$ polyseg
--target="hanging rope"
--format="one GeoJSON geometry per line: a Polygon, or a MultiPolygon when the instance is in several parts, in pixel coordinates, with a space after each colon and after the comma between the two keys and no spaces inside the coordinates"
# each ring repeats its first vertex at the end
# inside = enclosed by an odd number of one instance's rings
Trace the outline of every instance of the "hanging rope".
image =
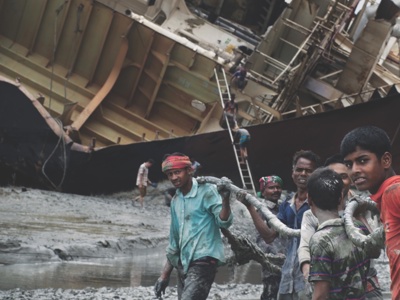
{"type": "MultiPolygon", "coordinates": [[[[64,182],[66,175],[67,165],[67,161],[66,146],[63,131],[64,133],[62,121],[56,118],[53,118],[59,126],[59,137],[57,142],[50,154],[44,162],[41,170],[43,175],[48,181],[55,190],[60,190],[64,182]],[[55,154],[61,143],[62,150],[62,159],[63,171],[61,179],[58,185],[52,181],[46,172],[46,167],[50,160],[55,154]]],[[[58,37],[58,29],[57,25],[60,14],[64,9],[69,0],[62,0],[62,2],[55,11],[54,29],[53,40],[53,45],[51,61],[51,70],[50,85],[49,89],[50,93],[49,98],[49,109],[51,109],[53,90],[54,73],[54,69],[56,50],[57,43],[58,37]]],[[[79,4],[77,12],[77,20],[75,33],[75,40],[76,38],[77,34],[81,32],[80,27],[79,29],[80,24],[81,14],[83,9],[83,5],[79,4]]],[[[67,77],[64,81],[64,99],[67,100],[67,83],[71,74],[72,68],[72,63],[68,71],[67,77]]],[[[73,54],[72,47],[75,47],[76,40],[72,44],[69,52],[72,60],[73,54]]]]}
{"type": "Polygon", "coordinates": [[[63,129],[61,121],[57,119],[54,119],[60,127],[59,138],[54,148],[50,154],[44,162],[41,171],[44,176],[52,186],[55,190],[60,190],[65,179],[67,167],[67,162],[66,147],[65,140],[63,134],[63,129]],[[58,148],[60,144],[61,143],[62,143],[62,147],[63,153],[62,157],[63,169],[63,174],[59,184],[57,185],[50,179],[45,170],[47,164],[55,153],[58,148]]]}
{"type": "Polygon", "coordinates": [[[51,109],[51,105],[53,89],[54,71],[54,66],[56,50],[57,40],[57,26],[58,18],[60,13],[64,8],[65,5],[68,1],[63,0],[62,2],[64,2],[55,10],[56,14],[54,24],[53,44],[53,48],[52,52],[51,63],[52,67],[51,68],[50,89],[49,104],[49,109],[51,109]]]}

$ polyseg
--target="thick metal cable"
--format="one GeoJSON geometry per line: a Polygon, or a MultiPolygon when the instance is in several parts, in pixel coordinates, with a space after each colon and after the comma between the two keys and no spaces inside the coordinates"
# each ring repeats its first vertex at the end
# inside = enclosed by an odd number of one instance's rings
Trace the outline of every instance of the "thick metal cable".
{"type": "Polygon", "coordinates": [[[371,200],[358,198],[352,198],[346,206],[344,215],[344,219],[346,232],[349,237],[356,246],[363,248],[377,248],[375,247],[383,248],[384,246],[385,237],[383,227],[381,226],[375,229],[372,233],[368,235],[364,235],[360,229],[354,225],[354,215],[357,210],[362,211],[368,210],[379,213],[375,203],[371,200]]]}
{"type": "Polygon", "coordinates": [[[269,225],[283,237],[300,237],[300,229],[293,229],[288,227],[279,220],[267,207],[254,196],[247,191],[239,188],[233,184],[228,178],[224,177],[220,179],[215,177],[207,176],[203,176],[196,178],[199,183],[211,183],[221,187],[223,186],[231,191],[231,199],[233,198],[232,196],[234,195],[238,196],[238,194],[245,194],[245,200],[251,204],[259,210],[264,215],[267,220],[269,225]]]}

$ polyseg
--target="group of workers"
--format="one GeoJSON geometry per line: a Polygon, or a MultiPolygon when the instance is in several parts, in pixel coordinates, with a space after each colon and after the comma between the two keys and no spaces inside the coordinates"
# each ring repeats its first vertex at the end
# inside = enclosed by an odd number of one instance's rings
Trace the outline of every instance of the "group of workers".
{"type": "MultiPolygon", "coordinates": [[[[257,243],[264,252],[275,254],[283,253],[286,257],[279,275],[263,268],[263,281],[264,289],[260,299],[383,299],[373,260],[381,255],[381,247],[359,248],[349,238],[344,227],[343,211],[349,199],[357,197],[349,187],[354,186],[358,193],[363,192],[376,202],[385,232],[385,242],[390,268],[392,299],[400,299],[400,176],[396,176],[392,166],[391,143],[385,131],[372,125],[354,129],[343,138],[340,147],[340,154],[330,157],[321,168],[319,156],[310,150],[299,150],[293,157],[292,179],[297,189],[282,199],[283,180],[277,175],[263,176],[259,181],[263,203],[287,227],[300,230],[300,237],[284,237],[271,227],[267,218],[243,197],[237,197],[246,207],[258,232],[257,243]]],[[[224,247],[219,228],[227,228],[234,222],[230,204],[231,192],[226,186],[199,182],[193,176],[192,162],[189,157],[181,153],[165,154],[161,168],[176,190],[170,203],[171,221],[166,263],[154,288],[157,297],[161,297],[169,283],[170,274],[175,267],[178,273],[178,299],[207,300],[218,266],[224,264],[224,247]]],[[[361,215],[354,223],[363,233],[368,234],[373,228],[361,215]]]]}

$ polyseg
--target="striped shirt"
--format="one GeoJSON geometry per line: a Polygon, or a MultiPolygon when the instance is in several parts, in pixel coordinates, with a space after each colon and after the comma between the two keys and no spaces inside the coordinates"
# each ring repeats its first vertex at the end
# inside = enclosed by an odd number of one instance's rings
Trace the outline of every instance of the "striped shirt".
{"type": "Polygon", "coordinates": [[[367,275],[369,269],[370,261],[367,257],[365,252],[360,248],[356,247],[348,237],[345,231],[344,223],[342,219],[338,218],[326,221],[320,225],[310,241],[311,262],[309,280],[310,282],[323,281],[330,281],[330,286],[329,299],[365,299],[365,294],[367,275]]]}

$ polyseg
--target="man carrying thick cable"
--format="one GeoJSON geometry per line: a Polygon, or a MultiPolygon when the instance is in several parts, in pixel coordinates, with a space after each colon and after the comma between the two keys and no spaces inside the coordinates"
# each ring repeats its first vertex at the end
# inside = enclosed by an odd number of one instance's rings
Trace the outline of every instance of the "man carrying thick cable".
{"type": "MultiPolygon", "coordinates": [[[[265,253],[269,253],[271,254],[285,256],[287,245],[287,239],[278,236],[272,243],[266,243],[261,235],[267,226],[269,227],[267,218],[259,211],[247,201],[239,199],[247,208],[251,216],[258,233],[256,241],[261,250],[265,253]]],[[[277,215],[279,211],[279,204],[282,202],[281,199],[283,184],[283,180],[278,176],[273,175],[261,177],[259,181],[260,185],[260,194],[263,198],[262,203],[275,215],[277,215]]],[[[262,282],[264,288],[259,300],[272,300],[277,299],[281,277],[280,274],[276,274],[268,268],[264,267],[262,269],[262,282]]]]}
{"type": "Polygon", "coordinates": [[[177,190],[171,202],[171,221],[169,243],[167,250],[167,261],[161,274],[154,287],[156,296],[160,297],[168,285],[171,272],[175,266],[178,272],[178,299],[189,300],[206,300],[215,277],[217,267],[224,262],[224,249],[219,228],[228,228],[232,223],[233,217],[229,203],[230,191],[224,188],[219,191],[219,196],[216,186],[209,184],[199,184],[192,174],[191,162],[188,156],[180,153],[165,156],[162,165],[162,170],[177,190]]]}
{"type": "MultiPolygon", "coordinates": [[[[288,197],[279,207],[278,219],[288,227],[294,229],[300,229],[303,215],[305,211],[309,210],[307,198],[307,181],[312,172],[319,166],[320,157],[310,150],[299,150],[293,157],[293,164],[292,177],[293,181],[297,187],[297,192],[293,195],[288,197]]],[[[306,286],[305,280],[300,270],[297,252],[300,237],[289,237],[285,261],[282,267],[282,273],[279,287],[278,300],[306,300],[310,298],[306,286]]],[[[258,229],[259,233],[266,243],[272,243],[279,233],[265,225],[263,230],[258,229]]]]}

